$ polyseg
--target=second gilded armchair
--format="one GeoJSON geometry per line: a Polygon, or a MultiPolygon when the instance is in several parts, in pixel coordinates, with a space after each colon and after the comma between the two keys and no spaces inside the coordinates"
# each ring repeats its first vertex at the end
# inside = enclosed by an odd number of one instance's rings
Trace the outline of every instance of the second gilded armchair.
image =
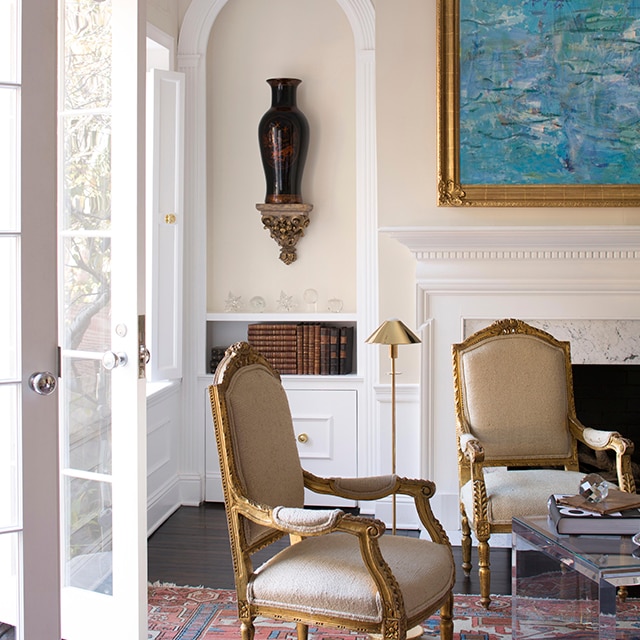
{"type": "Polygon", "coordinates": [[[549,495],[559,493],[576,494],[583,474],[578,469],[578,441],[597,451],[610,450],[615,453],[618,487],[624,491],[635,492],[630,456],[634,445],[615,431],[606,431],[585,427],[576,416],[573,392],[570,345],[520,320],[503,319],[452,346],[461,516],[463,569],[468,576],[471,568],[471,530],[478,541],[478,558],[482,603],[487,608],[490,603],[490,578],[489,541],[491,533],[510,533],[512,517],[546,514],[549,495]]]}

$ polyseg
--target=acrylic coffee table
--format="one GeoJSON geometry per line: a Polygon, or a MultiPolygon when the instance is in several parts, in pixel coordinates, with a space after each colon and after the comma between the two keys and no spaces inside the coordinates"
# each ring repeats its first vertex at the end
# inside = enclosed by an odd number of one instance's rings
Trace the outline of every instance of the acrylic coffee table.
{"type": "Polygon", "coordinates": [[[576,632],[583,638],[587,632],[594,638],[616,640],[616,589],[621,586],[640,585],[640,552],[629,536],[610,535],[558,535],[548,516],[514,518],[512,524],[512,638],[537,637],[557,637],[558,631],[569,636],[576,632]]]}

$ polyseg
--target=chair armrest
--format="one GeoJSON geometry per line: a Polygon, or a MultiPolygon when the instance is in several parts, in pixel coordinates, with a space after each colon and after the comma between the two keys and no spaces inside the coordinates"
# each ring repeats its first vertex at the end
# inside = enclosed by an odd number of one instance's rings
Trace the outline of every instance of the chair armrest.
{"type": "Polygon", "coordinates": [[[362,558],[382,600],[382,607],[392,619],[401,619],[405,610],[400,588],[389,566],[383,557],[379,545],[379,539],[385,531],[384,523],[376,519],[346,514],[339,509],[331,510],[318,510],[278,506],[273,509],[257,504],[239,496],[233,507],[244,516],[254,521],[295,536],[323,535],[336,531],[342,532],[357,536],[362,558]]]}
{"type": "Polygon", "coordinates": [[[484,461],[484,449],[480,441],[473,435],[469,433],[464,433],[459,436],[460,448],[461,452],[467,459],[471,463],[484,461]]]}
{"type": "Polygon", "coordinates": [[[636,492],[631,463],[631,455],[634,450],[634,443],[616,431],[606,431],[585,427],[578,419],[570,418],[569,422],[571,431],[579,441],[594,450],[611,450],[615,452],[616,458],[616,467],[618,479],[618,484],[621,490],[632,493],[636,492]]]}
{"type": "Polygon", "coordinates": [[[417,513],[422,524],[429,533],[433,541],[444,544],[449,544],[449,540],[443,528],[432,512],[429,499],[435,494],[436,488],[434,482],[423,479],[411,479],[403,478],[393,475],[356,478],[324,478],[316,476],[305,470],[304,472],[305,486],[318,493],[328,494],[350,499],[361,500],[374,500],[395,494],[401,494],[413,497],[417,513]]]}
{"type": "Polygon", "coordinates": [[[307,471],[303,470],[305,487],[317,493],[334,495],[343,498],[357,500],[376,500],[390,495],[398,491],[399,479],[397,475],[391,475],[364,477],[332,477],[326,478],[317,476],[307,471]]]}
{"type": "Polygon", "coordinates": [[[344,515],[343,511],[339,509],[325,510],[316,510],[301,508],[294,508],[281,506],[277,506],[271,512],[273,523],[277,528],[285,530],[289,533],[298,534],[304,536],[317,535],[329,532],[335,530],[339,522],[344,515]]]}
{"type": "Polygon", "coordinates": [[[583,428],[578,428],[577,436],[580,441],[595,450],[605,450],[609,449],[618,451],[622,454],[626,453],[629,448],[633,449],[633,443],[632,441],[622,437],[620,433],[616,431],[612,431],[596,429],[579,425],[583,428]]]}

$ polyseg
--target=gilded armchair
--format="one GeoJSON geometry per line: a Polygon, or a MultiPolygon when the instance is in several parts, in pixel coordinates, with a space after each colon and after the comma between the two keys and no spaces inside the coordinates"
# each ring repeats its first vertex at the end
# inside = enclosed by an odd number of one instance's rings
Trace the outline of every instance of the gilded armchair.
{"type": "Polygon", "coordinates": [[[579,471],[577,443],[581,442],[595,451],[611,450],[615,453],[618,485],[624,491],[635,492],[630,456],[634,445],[616,432],[586,428],[576,417],[573,393],[570,345],[519,320],[505,319],[477,332],[461,343],[452,345],[455,401],[458,469],[460,490],[463,570],[467,576],[471,569],[471,527],[478,542],[478,559],[482,604],[488,608],[490,601],[489,539],[492,533],[510,533],[512,517],[547,513],[547,500],[552,493],[578,493],[579,482],[584,475],[579,471]]]}
{"type": "Polygon", "coordinates": [[[407,631],[440,609],[442,639],[452,639],[452,590],[455,571],[451,548],[445,532],[430,510],[429,499],[436,490],[430,481],[401,479],[394,475],[371,478],[320,478],[301,469],[287,398],[278,373],[246,343],[231,345],[215,373],[214,384],[209,388],[217,441],[233,560],[242,640],[254,638],[254,619],[257,615],[297,622],[298,639],[306,640],[309,624],[331,626],[378,634],[387,640],[404,640],[407,631]],[[384,535],[384,524],[374,519],[348,514],[339,509],[310,509],[303,506],[304,488],[357,500],[379,499],[395,492],[413,496],[420,519],[432,540],[384,535]],[[253,568],[251,554],[288,534],[292,543],[258,568],[253,568]]]}

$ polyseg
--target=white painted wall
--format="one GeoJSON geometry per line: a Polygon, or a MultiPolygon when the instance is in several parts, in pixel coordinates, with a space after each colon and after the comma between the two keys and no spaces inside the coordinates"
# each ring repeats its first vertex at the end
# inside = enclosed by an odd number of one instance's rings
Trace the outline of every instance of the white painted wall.
{"type": "Polygon", "coordinates": [[[231,0],[224,6],[214,24],[207,54],[207,185],[208,189],[207,306],[209,312],[221,312],[229,292],[241,296],[247,311],[250,298],[259,294],[267,301],[267,311],[275,311],[281,291],[294,296],[303,309],[303,291],[311,287],[319,292],[318,312],[326,311],[329,298],[342,298],[345,312],[356,312],[356,249],[355,74],[354,37],[344,12],[334,0],[282,0],[275,5],[263,0],[231,0]],[[271,90],[265,79],[276,77],[294,77],[303,80],[298,89],[298,106],[310,123],[310,146],[303,176],[302,194],[305,202],[314,205],[309,226],[297,246],[298,260],[289,266],[279,260],[279,248],[262,225],[255,203],[265,203],[265,182],[258,145],[257,128],[262,115],[271,105],[271,90]]]}
{"type": "MultiPolygon", "coordinates": [[[[204,146],[208,147],[208,203],[194,202],[210,211],[210,228],[221,229],[221,234],[208,236],[207,259],[200,267],[208,272],[207,310],[221,311],[229,289],[247,300],[255,294],[271,298],[283,289],[292,295],[312,286],[326,297],[337,296],[355,302],[355,225],[351,212],[354,206],[354,106],[353,37],[339,3],[322,0],[228,0],[214,26],[215,40],[207,50],[207,131],[202,132],[204,146]],[[299,242],[299,262],[287,267],[277,259],[278,248],[261,227],[255,205],[265,195],[255,131],[260,117],[268,107],[270,98],[265,79],[276,74],[302,77],[298,103],[310,121],[312,140],[302,193],[315,207],[307,236],[299,242]],[[231,121],[238,111],[240,124],[231,121]]],[[[477,226],[640,225],[640,208],[498,208],[466,209],[436,207],[436,3],[420,0],[375,0],[376,121],[377,125],[377,189],[380,226],[453,227],[477,226]]],[[[407,248],[391,237],[381,236],[379,244],[379,282],[380,318],[397,316],[415,328],[424,312],[416,307],[416,261],[407,248]]],[[[419,384],[425,349],[399,349],[398,368],[407,387],[419,384]]],[[[386,423],[387,352],[380,348],[375,422],[371,433],[380,434],[386,423]]],[[[416,403],[403,406],[413,430],[409,442],[419,442],[425,431],[424,409],[416,403]]],[[[200,438],[193,434],[182,466],[193,470],[193,485],[197,484],[200,438]]],[[[149,0],[149,19],[161,25],[172,11],[167,0],[149,0]]],[[[201,394],[186,397],[197,416],[201,416],[201,394]]],[[[189,367],[200,371],[202,355],[191,353],[189,367]]],[[[182,0],[176,3],[180,21],[189,2],[182,0]]]]}

